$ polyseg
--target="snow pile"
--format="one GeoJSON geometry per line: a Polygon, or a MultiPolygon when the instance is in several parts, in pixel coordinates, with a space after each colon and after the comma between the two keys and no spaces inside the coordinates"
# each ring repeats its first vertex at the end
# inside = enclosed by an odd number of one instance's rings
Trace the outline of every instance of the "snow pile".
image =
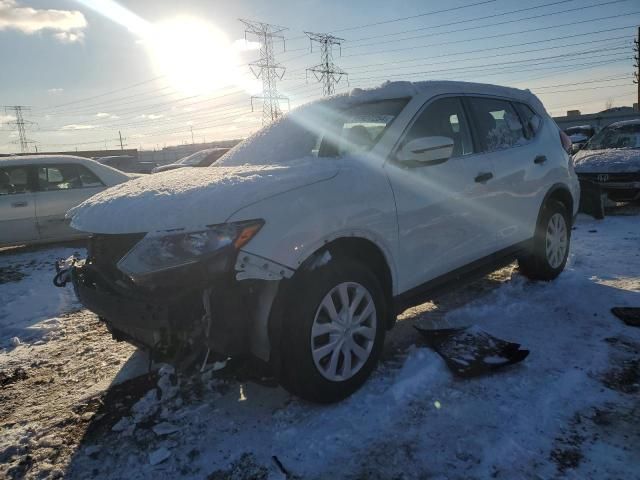
{"type": "Polygon", "coordinates": [[[71,225],[78,230],[99,233],[136,233],[184,228],[201,228],[212,224],[223,223],[230,215],[241,207],[279,193],[311,183],[332,177],[338,171],[334,163],[301,160],[288,166],[278,165],[226,166],[216,164],[210,168],[179,169],[141,177],[103,191],[70,210],[66,215],[72,219],[71,225]]]}
{"type": "Polygon", "coordinates": [[[40,251],[0,255],[0,347],[11,345],[15,347],[21,344],[40,340],[60,331],[62,323],[57,317],[66,313],[81,308],[72,289],[64,289],[55,287],[52,282],[55,271],[55,260],[85,253],[69,248],[56,248],[40,251]]]}
{"type": "Polygon", "coordinates": [[[640,149],[627,148],[629,149],[580,150],[573,158],[576,172],[581,173],[632,173],[636,172],[640,173],[640,149]]]}
{"type": "MultiPolygon", "coordinates": [[[[630,329],[608,312],[612,305],[638,305],[640,301],[640,280],[638,276],[640,228],[636,218],[609,218],[600,223],[579,217],[568,269],[554,282],[535,284],[518,275],[486,296],[446,315],[445,324],[476,325],[496,336],[521,343],[532,352],[524,362],[491,375],[464,381],[453,378],[442,359],[432,350],[419,346],[410,347],[403,356],[385,360],[362,389],[341,403],[327,406],[312,405],[290,397],[281,389],[270,389],[250,383],[229,383],[214,396],[216,379],[205,381],[207,392],[199,399],[175,403],[180,394],[166,404],[162,400],[150,431],[153,440],[144,444],[134,462],[129,462],[132,440],[119,435],[117,443],[123,445],[96,463],[76,465],[78,473],[99,467],[101,475],[116,479],[137,470],[136,479],[163,474],[168,477],[186,467],[188,478],[202,478],[221,468],[235,469],[240,462],[246,468],[272,472],[273,455],[293,474],[303,478],[468,478],[554,478],[557,473],[549,453],[554,447],[554,440],[577,412],[618,398],[598,380],[609,367],[609,345],[604,338],[625,335],[640,342],[640,332],[630,329]],[[160,438],[157,432],[170,432],[160,438]]],[[[632,477],[633,466],[616,460],[613,477],[632,477]]],[[[590,478],[587,469],[575,478],[590,478]]],[[[139,434],[143,439],[144,421],[137,428],[139,434]]],[[[162,388],[163,380],[154,391],[162,388]]]]}

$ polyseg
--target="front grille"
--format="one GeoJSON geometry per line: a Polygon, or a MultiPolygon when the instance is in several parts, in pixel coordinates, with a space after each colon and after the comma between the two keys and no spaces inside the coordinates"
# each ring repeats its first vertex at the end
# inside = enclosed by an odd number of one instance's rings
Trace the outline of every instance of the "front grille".
{"type": "Polygon", "coordinates": [[[98,271],[110,279],[115,280],[122,278],[122,274],[117,268],[118,261],[137,243],[144,237],[144,233],[138,234],[97,234],[90,237],[88,247],[88,259],[98,271]]]}
{"type": "Polygon", "coordinates": [[[640,181],[640,173],[636,172],[622,173],[606,173],[579,173],[578,176],[583,179],[600,183],[617,182],[629,182],[640,181]],[[604,174],[607,177],[603,177],[604,174]]]}

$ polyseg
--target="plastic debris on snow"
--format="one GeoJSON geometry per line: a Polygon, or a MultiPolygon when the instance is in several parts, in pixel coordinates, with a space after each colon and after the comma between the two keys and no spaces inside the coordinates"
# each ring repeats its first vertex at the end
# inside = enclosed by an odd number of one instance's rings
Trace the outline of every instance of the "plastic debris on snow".
{"type": "Polygon", "coordinates": [[[610,310],[614,315],[623,321],[627,325],[636,327],[640,327],[640,307],[615,307],[610,310]]]}
{"type": "Polygon", "coordinates": [[[171,456],[171,452],[165,447],[161,447],[154,451],[149,454],[149,461],[150,465],[156,465],[166,460],[171,456]]]}
{"type": "Polygon", "coordinates": [[[431,329],[415,325],[415,328],[424,336],[428,345],[436,351],[445,361],[447,365],[454,374],[463,377],[471,377],[481,375],[503,367],[517,363],[523,360],[529,355],[529,351],[520,348],[520,344],[505,341],[491,335],[475,326],[459,328],[437,329],[431,329]]]}
{"type": "Polygon", "coordinates": [[[152,431],[158,436],[162,436],[169,435],[176,432],[180,431],[180,427],[170,423],[166,422],[162,422],[152,427],[152,431]]]}

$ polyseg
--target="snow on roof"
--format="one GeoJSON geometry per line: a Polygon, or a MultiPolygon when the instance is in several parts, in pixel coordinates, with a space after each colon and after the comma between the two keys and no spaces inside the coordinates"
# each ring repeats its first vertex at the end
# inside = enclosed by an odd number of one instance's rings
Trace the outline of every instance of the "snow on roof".
{"type": "Polygon", "coordinates": [[[93,160],[88,158],[71,155],[12,155],[14,156],[0,157],[0,164],[4,165],[21,164],[28,162],[31,163],[59,163],[61,162],[74,163],[96,162],[93,160]]]}
{"type": "Polygon", "coordinates": [[[640,118],[637,119],[627,120],[626,120],[613,123],[607,126],[607,128],[617,128],[628,125],[640,125],[640,118]]]}
{"type": "Polygon", "coordinates": [[[592,129],[594,128],[590,125],[586,124],[585,125],[573,126],[568,127],[564,130],[566,131],[580,129],[592,129]]]}
{"type": "Polygon", "coordinates": [[[349,96],[364,101],[372,101],[382,99],[387,99],[407,97],[411,97],[427,93],[439,94],[444,93],[472,93],[501,96],[514,98],[525,100],[538,99],[530,90],[526,90],[490,84],[457,81],[441,80],[429,80],[427,81],[412,82],[404,81],[386,82],[377,87],[367,89],[355,88],[350,92],[349,96]]]}

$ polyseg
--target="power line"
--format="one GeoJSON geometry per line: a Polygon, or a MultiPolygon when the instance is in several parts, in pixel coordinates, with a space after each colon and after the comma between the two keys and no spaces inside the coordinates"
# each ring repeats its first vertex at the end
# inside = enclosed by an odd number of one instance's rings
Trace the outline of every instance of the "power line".
{"type": "Polygon", "coordinates": [[[307,68],[307,72],[312,72],[318,82],[323,83],[323,94],[326,96],[332,95],[335,91],[335,84],[339,83],[342,77],[347,76],[347,73],[333,62],[333,46],[341,46],[344,39],[328,34],[305,32],[310,39],[311,51],[313,51],[313,43],[316,42],[320,44],[320,49],[321,63],[312,67],[307,68]]]}
{"type": "MultiPolygon", "coordinates": [[[[630,0],[611,0],[607,2],[563,10],[555,12],[545,13],[532,16],[475,26],[464,28],[440,32],[436,32],[408,37],[399,39],[395,39],[355,45],[350,41],[350,48],[357,48],[365,46],[382,44],[443,35],[451,33],[459,34],[461,32],[503,25],[542,18],[571,12],[580,11],[617,3],[627,2],[630,0]]],[[[483,17],[441,24],[435,26],[409,30],[383,35],[380,36],[394,36],[423,30],[456,25],[464,23],[503,16],[509,14],[531,10],[553,5],[576,1],[574,0],[564,0],[564,1],[547,4],[540,6],[532,7],[499,14],[490,15],[483,17]]],[[[355,42],[373,39],[378,39],[378,37],[374,36],[352,41],[355,42]]]]}
{"type": "Polygon", "coordinates": [[[56,109],[65,106],[74,104],[97,98],[103,97],[111,94],[135,88],[139,86],[153,82],[165,77],[163,76],[158,76],[153,78],[140,82],[117,89],[100,94],[76,100],[69,102],[48,107],[45,107],[41,110],[45,110],[56,109]]]}
{"type": "MultiPolygon", "coordinates": [[[[541,60],[550,60],[563,59],[567,57],[578,57],[586,55],[591,55],[595,53],[604,52],[610,53],[616,51],[625,50],[629,47],[623,46],[617,47],[607,46],[609,47],[590,50],[586,50],[574,51],[562,54],[555,55],[508,61],[493,63],[486,62],[481,65],[466,65],[458,67],[453,67],[442,70],[433,70],[417,73],[433,73],[480,68],[485,68],[506,65],[513,65],[541,60]]],[[[409,68],[429,67],[435,65],[450,64],[451,62],[444,61],[442,62],[434,62],[417,65],[412,65],[401,67],[396,67],[394,70],[409,68]]],[[[386,68],[379,68],[363,71],[366,73],[380,71],[386,71],[386,68]]]]}
{"type": "MultiPolygon", "coordinates": [[[[438,43],[418,45],[413,46],[412,48],[421,48],[448,45],[490,39],[535,32],[556,28],[572,26],[591,22],[623,17],[639,13],[638,11],[632,12],[582,21],[543,27],[515,32],[509,32],[479,37],[442,42],[438,43]]],[[[386,53],[401,51],[406,51],[406,47],[393,49],[379,50],[372,52],[367,52],[348,55],[344,55],[344,57],[362,56],[375,54],[386,53]]],[[[601,30],[600,32],[619,30],[627,28],[635,28],[635,24],[627,26],[601,30]]],[[[567,38],[590,35],[596,32],[586,32],[579,34],[565,37],[567,38]]],[[[528,42],[520,45],[539,43],[551,41],[550,39],[528,42]]]]}
{"type": "Polygon", "coordinates": [[[381,21],[334,30],[332,33],[336,33],[361,29],[373,26],[377,26],[385,24],[394,23],[409,20],[442,13],[450,12],[473,7],[493,3],[497,0],[485,0],[483,1],[477,2],[470,4],[434,11],[422,13],[414,15],[381,21]]]}
{"type": "Polygon", "coordinates": [[[420,31],[443,27],[444,26],[450,26],[492,18],[533,10],[566,3],[574,2],[576,0],[561,0],[545,4],[504,12],[479,17],[477,16],[468,19],[460,20],[453,22],[441,23],[437,25],[421,27],[413,29],[408,29],[397,32],[377,35],[350,40],[351,43],[379,38],[420,31]]]}
{"type": "MultiPolygon", "coordinates": [[[[386,79],[395,77],[399,77],[430,74],[438,74],[452,72],[471,70],[474,75],[480,72],[499,70],[498,74],[506,68],[517,68],[517,71],[525,71],[532,70],[529,68],[524,69],[522,65],[487,64],[486,65],[468,66],[451,68],[447,69],[433,70],[383,75],[378,75],[366,77],[358,77],[357,80],[382,79],[386,79]]],[[[545,68],[538,66],[559,61],[565,62],[563,58],[554,60],[532,63],[523,66],[526,67],[536,67],[540,69],[545,68]]],[[[611,57],[610,52],[603,55],[593,55],[589,58],[611,57]]],[[[616,60],[623,60],[629,58],[629,56],[617,58],[616,60]]],[[[578,64],[579,65],[588,65],[589,62],[578,64]]],[[[568,66],[568,64],[564,63],[561,67],[568,66]]],[[[557,67],[549,67],[551,68],[558,68],[557,67]]],[[[512,62],[504,62],[508,63],[512,62]]]]}
{"type": "Polygon", "coordinates": [[[278,64],[275,59],[274,44],[274,38],[282,39],[284,46],[284,37],[280,34],[287,29],[280,26],[254,21],[239,19],[245,26],[245,40],[248,35],[253,35],[259,39],[261,43],[260,52],[261,56],[259,60],[250,64],[250,67],[256,78],[262,78],[263,88],[262,97],[252,97],[252,110],[254,98],[263,100],[263,124],[267,124],[274,121],[282,115],[279,103],[281,100],[289,102],[286,97],[282,97],[278,94],[277,85],[277,80],[282,79],[286,70],[282,65],[278,64]]]}

